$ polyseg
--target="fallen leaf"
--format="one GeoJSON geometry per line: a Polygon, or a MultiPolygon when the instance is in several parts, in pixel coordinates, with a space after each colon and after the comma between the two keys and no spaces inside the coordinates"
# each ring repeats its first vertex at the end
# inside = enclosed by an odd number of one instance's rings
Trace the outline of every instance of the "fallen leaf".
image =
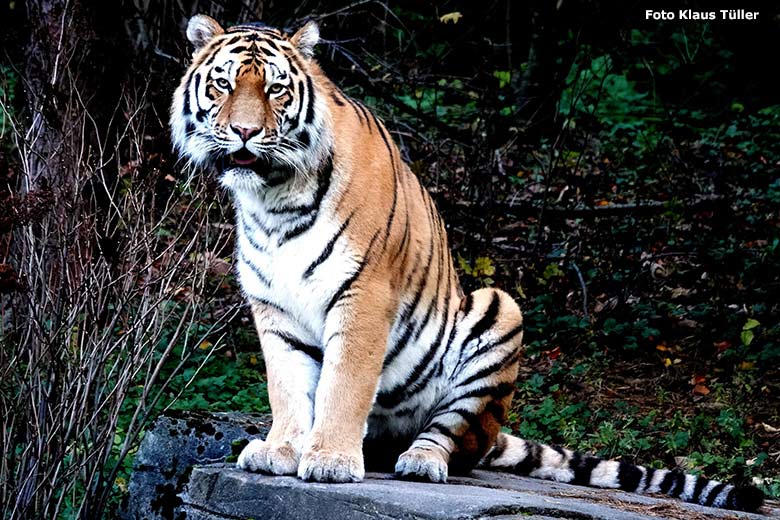
{"type": "Polygon", "coordinates": [[[547,357],[551,360],[554,360],[558,358],[560,354],[560,347],[556,346],[554,349],[547,351],[544,352],[547,357]]]}
{"type": "Polygon", "coordinates": [[[716,349],[718,353],[722,353],[730,347],[731,347],[731,343],[729,341],[723,340],[725,341],[716,342],[713,344],[716,349]]]}
{"type": "Polygon", "coordinates": [[[697,374],[691,378],[690,383],[690,384],[694,385],[703,384],[706,380],[706,376],[705,376],[697,374]]]}

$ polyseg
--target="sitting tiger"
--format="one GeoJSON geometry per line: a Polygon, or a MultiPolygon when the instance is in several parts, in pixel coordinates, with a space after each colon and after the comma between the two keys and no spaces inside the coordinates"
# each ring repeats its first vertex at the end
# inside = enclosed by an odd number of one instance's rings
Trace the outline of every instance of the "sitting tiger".
{"type": "Polygon", "coordinates": [[[464,296],[455,273],[444,225],[432,199],[404,161],[382,122],[367,107],[347,96],[327,78],[312,57],[320,36],[317,25],[310,22],[292,35],[260,23],[236,25],[225,30],[212,18],[200,15],[191,18],[186,33],[196,52],[174,95],[170,116],[174,145],[192,164],[219,169],[221,184],[232,193],[237,231],[236,262],[241,288],[250,302],[266,365],[273,424],[267,439],[250,441],[237,460],[239,468],[324,482],[356,482],[364,478],[364,452],[392,455],[397,475],[444,483],[450,471],[466,472],[475,467],[502,470],[533,477],[645,493],[666,493],[690,502],[742,510],[757,510],[764,498],[756,487],[741,488],[682,473],[605,460],[511,436],[499,431],[510,406],[520,361],[523,329],[521,311],[508,293],[485,288],[464,296]]]}

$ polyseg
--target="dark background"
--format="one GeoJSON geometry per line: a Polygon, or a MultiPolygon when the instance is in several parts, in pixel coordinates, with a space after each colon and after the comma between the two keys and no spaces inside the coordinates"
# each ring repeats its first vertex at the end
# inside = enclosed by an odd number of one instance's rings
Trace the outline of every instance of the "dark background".
{"type": "MultiPolygon", "coordinates": [[[[464,287],[497,286],[515,295],[525,313],[527,354],[508,428],[523,436],[647,464],[680,465],[720,478],[760,484],[770,495],[780,496],[780,297],[780,90],[775,79],[780,68],[780,8],[757,5],[758,21],[645,21],[648,2],[569,1],[303,2],[189,0],[138,2],[0,1],[0,124],[0,287],[3,309],[0,392],[5,419],[4,516],[109,516],[123,496],[128,469],[142,427],[164,407],[254,411],[267,409],[262,363],[249,319],[231,275],[230,215],[212,177],[197,172],[193,179],[172,154],[167,127],[169,101],[191,51],[182,32],[190,15],[205,12],[226,25],[260,19],[273,26],[295,28],[311,17],[320,23],[322,39],[316,59],[346,93],[367,103],[386,121],[409,164],[430,189],[446,221],[464,287]],[[146,306],[168,309],[155,333],[139,329],[136,339],[127,339],[146,306]],[[89,397],[78,434],[62,427],[78,394],[89,397]],[[140,362],[127,351],[161,367],[122,378],[104,368],[118,362],[129,371],[140,362]],[[128,259],[142,250],[153,259],[154,273],[140,276],[128,259]],[[183,292],[164,289],[200,269],[205,274],[183,292]],[[72,446],[103,447],[99,458],[77,457],[72,446]],[[131,275],[135,282],[122,289],[99,290],[131,275]],[[26,478],[50,483],[23,492],[26,478]],[[45,448],[35,441],[43,434],[58,440],[45,448]],[[191,225],[192,214],[209,220],[206,228],[191,225]],[[87,358],[74,355],[85,350],[110,354],[87,358]],[[180,328],[170,317],[187,316],[187,327],[180,328]],[[99,384],[83,384],[89,373],[99,384]]],[[[685,1],[667,7],[708,11],[747,6],[733,2],[685,1]]]]}

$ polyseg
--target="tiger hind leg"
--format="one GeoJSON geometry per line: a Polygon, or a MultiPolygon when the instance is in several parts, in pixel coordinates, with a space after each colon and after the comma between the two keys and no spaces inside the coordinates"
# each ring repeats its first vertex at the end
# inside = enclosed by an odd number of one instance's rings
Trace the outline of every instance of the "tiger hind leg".
{"type": "Polygon", "coordinates": [[[449,367],[446,383],[447,391],[441,398],[407,451],[401,454],[394,469],[400,476],[440,482],[446,481],[450,469],[464,471],[472,469],[495,443],[512,398],[521,350],[522,330],[522,316],[517,305],[507,293],[493,289],[481,289],[467,296],[462,302],[449,349],[445,357],[444,365],[449,367]]]}

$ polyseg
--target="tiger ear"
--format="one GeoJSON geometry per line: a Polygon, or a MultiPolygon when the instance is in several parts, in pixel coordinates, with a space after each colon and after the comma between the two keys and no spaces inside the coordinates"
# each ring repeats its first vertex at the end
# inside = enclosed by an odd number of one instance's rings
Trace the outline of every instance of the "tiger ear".
{"type": "Polygon", "coordinates": [[[215,37],[224,33],[224,29],[219,24],[216,20],[206,15],[195,15],[189,20],[186,33],[189,41],[194,45],[196,50],[198,50],[215,37]]]}
{"type": "Polygon", "coordinates": [[[305,57],[310,58],[314,56],[314,48],[320,40],[319,28],[316,22],[310,21],[303,26],[291,37],[290,41],[305,57]]]}

